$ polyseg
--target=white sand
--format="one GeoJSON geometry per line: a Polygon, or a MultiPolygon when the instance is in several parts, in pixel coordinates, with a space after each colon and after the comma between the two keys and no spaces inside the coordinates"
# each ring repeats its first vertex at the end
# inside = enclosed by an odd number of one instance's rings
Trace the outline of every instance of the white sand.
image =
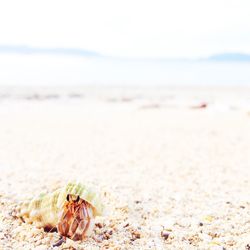
{"type": "Polygon", "coordinates": [[[48,249],[59,237],[57,233],[46,233],[11,217],[12,207],[27,196],[34,196],[45,190],[51,190],[57,186],[63,185],[67,180],[76,178],[84,182],[88,182],[100,189],[107,212],[106,216],[97,219],[101,228],[96,227],[92,235],[100,240],[88,239],[84,242],[75,242],[69,241],[57,249],[70,249],[70,245],[76,249],[245,249],[250,239],[250,89],[244,89],[140,89],[93,89],[89,88],[61,89],[7,89],[1,89],[0,117],[0,249],[48,249]],[[191,109],[190,106],[197,105],[204,101],[208,103],[207,109],[191,109]],[[36,93],[42,97],[47,96],[45,100],[37,100],[36,93]],[[75,96],[76,92],[85,96],[75,96]]]}

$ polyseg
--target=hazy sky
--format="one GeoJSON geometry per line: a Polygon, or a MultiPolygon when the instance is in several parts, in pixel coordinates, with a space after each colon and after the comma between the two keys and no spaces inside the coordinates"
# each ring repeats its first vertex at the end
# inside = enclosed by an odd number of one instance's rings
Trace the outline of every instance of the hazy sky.
{"type": "Polygon", "coordinates": [[[250,0],[244,0],[161,0],[154,0],[150,1],[142,0],[128,0],[124,1],[114,0],[93,0],[83,1],[45,0],[39,1],[29,0],[9,0],[0,2],[0,45],[26,45],[36,47],[63,47],[78,48],[95,51],[106,55],[128,57],[165,57],[172,58],[187,57],[196,58],[224,52],[237,52],[250,53],[250,0]]]}

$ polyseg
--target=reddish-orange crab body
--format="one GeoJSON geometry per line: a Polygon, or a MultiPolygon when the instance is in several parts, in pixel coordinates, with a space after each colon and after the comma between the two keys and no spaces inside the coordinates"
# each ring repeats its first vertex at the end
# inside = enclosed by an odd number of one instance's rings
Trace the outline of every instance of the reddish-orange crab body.
{"type": "Polygon", "coordinates": [[[93,213],[93,209],[92,205],[82,199],[78,196],[74,198],[72,195],[68,195],[63,210],[59,218],[59,222],[57,226],[58,232],[63,236],[71,238],[73,240],[81,240],[85,238],[92,230],[94,224],[93,221],[94,217],[93,213]]]}

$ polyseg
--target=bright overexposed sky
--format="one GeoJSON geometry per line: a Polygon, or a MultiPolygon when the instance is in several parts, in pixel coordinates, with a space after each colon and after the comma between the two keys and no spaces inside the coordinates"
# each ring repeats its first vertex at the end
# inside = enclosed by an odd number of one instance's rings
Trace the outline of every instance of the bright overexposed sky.
{"type": "Polygon", "coordinates": [[[39,1],[29,0],[9,0],[0,2],[0,45],[25,45],[35,47],[49,47],[78,48],[95,51],[105,55],[120,57],[139,57],[189,58],[196,58],[218,53],[233,52],[250,53],[250,0],[128,0],[124,1],[116,0],[74,0],[70,1],[60,0],[43,0],[39,1]]]}

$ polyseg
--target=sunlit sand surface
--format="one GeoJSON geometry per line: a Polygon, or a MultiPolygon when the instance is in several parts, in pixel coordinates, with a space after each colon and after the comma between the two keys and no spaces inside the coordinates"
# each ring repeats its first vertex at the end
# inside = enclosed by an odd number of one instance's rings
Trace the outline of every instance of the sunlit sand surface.
{"type": "Polygon", "coordinates": [[[105,215],[97,219],[93,236],[82,242],[68,241],[57,249],[103,249],[245,249],[250,242],[250,108],[250,89],[230,88],[158,88],[130,88],[126,89],[114,88],[103,89],[83,87],[77,88],[29,89],[1,88],[0,106],[0,249],[47,249],[60,238],[56,232],[47,233],[12,216],[13,207],[25,198],[34,196],[44,191],[48,192],[72,179],[76,179],[96,186],[100,191],[106,210],[105,215]],[[198,108],[205,103],[206,107],[198,108]]]}

